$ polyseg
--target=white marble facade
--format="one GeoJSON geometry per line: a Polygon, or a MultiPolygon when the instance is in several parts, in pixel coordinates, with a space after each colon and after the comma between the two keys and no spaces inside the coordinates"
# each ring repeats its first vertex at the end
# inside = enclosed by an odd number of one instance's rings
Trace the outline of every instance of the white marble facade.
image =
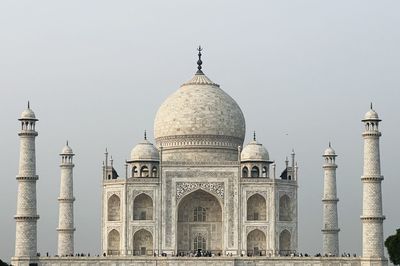
{"type": "MultiPolygon", "coordinates": [[[[388,265],[383,253],[383,219],[380,161],[378,124],[381,120],[372,108],[364,117],[365,130],[363,134],[364,142],[363,206],[362,214],[363,234],[363,257],[353,258],[329,257],[285,257],[298,250],[298,169],[293,150],[283,169],[278,169],[264,146],[257,141],[255,134],[250,142],[243,146],[246,129],[244,116],[238,104],[215,83],[205,76],[201,69],[201,55],[199,51],[198,71],[192,79],[185,83],[160,106],[154,122],[155,145],[148,140],[145,132],[144,140],[134,147],[125,165],[125,174],[119,178],[107,150],[103,167],[102,188],[101,249],[103,257],[71,257],[66,255],[74,252],[73,175],[72,149],[67,146],[63,149],[61,166],[60,207],[58,257],[37,257],[37,236],[36,183],[38,176],[36,172],[35,139],[38,134],[35,129],[36,117],[30,107],[21,114],[20,149],[20,164],[17,178],[18,188],[15,255],[12,259],[12,265],[141,265],[189,265],[382,265],[388,265]],[[171,256],[192,254],[199,251],[214,253],[214,258],[205,257],[171,256]]],[[[338,226],[335,153],[330,147],[325,153],[325,173],[323,242],[324,250],[334,255],[339,254],[338,226]]]]}
{"type": "Polygon", "coordinates": [[[255,138],[242,149],[245,135],[245,120],[239,105],[215,83],[210,80],[200,69],[192,79],[184,84],[161,105],[155,119],[154,128],[156,144],[150,143],[147,137],[132,150],[131,157],[127,162],[126,177],[113,178],[111,162],[107,158],[104,164],[102,218],[102,252],[111,255],[190,254],[199,249],[222,255],[230,254],[235,255],[245,254],[271,256],[291,253],[297,251],[297,174],[294,164],[294,153],[291,166],[287,162],[284,177],[276,177],[267,151],[255,138]]]}

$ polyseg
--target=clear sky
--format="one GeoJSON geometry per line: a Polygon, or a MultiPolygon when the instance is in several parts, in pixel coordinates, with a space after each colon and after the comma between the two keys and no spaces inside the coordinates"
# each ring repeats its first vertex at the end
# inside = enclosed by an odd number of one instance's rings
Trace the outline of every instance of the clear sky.
{"type": "Polygon", "coordinates": [[[152,141],[154,116],[163,100],[194,74],[196,69],[196,46],[203,45],[203,71],[238,102],[246,118],[248,143],[253,130],[257,131],[258,140],[266,146],[279,171],[283,170],[285,156],[295,149],[299,163],[299,251],[314,254],[321,251],[323,161],[321,156],[330,140],[338,155],[337,181],[339,202],[340,251],[361,254],[361,221],[362,129],[361,120],[371,101],[382,119],[381,149],[385,222],[385,237],[400,227],[397,192],[400,187],[398,170],[400,95],[400,1],[319,1],[265,1],[193,1],[181,0],[159,1],[50,1],[0,1],[0,117],[1,121],[0,160],[2,170],[0,191],[0,258],[7,261],[14,254],[16,201],[19,142],[17,134],[19,123],[17,119],[29,100],[39,120],[37,144],[38,200],[38,251],[56,253],[60,170],[58,155],[67,139],[75,153],[75,246],[77,252],[100,253],[100,210],[101,166],[106,146],[113,156],[117,171],[123,176],[123,163],[136,143],[140,142],[145,128],[152,141]]]}

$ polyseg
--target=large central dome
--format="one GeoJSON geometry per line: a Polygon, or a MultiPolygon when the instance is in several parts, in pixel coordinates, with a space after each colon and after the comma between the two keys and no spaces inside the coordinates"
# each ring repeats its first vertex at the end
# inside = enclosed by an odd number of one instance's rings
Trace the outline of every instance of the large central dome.
{"type": "Polygon", "coordinates": [[[187,160],[193,157],[183,155],[187,151],[196,149],[195,160],[214,160],[215,154],[217,148],[221,160],[237,160],[237,148],[243,144],[245,133],[245,120],[242,111],[236,102],[216,84],[214,83],[199,69],[195,76],[189,81],[185,83],[174,93],[168,97],[160,107],[156,115],[154,124],[155,138],[158,147],[162,146],[165,151],[179,150],[179,155],[175,154],[171,160],[187,160]],[[221,153],[228,155],[221,157],[221,153]],[[202,155],[202,151],[205,152],[203,159],[202,155]],[[210,158],[210,153],[214,154],[210,158]]]}

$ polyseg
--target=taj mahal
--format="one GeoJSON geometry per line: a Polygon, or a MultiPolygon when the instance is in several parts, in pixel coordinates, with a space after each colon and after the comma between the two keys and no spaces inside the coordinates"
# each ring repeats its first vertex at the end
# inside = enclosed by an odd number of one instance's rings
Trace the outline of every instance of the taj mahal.
{"type": "Polygon", "coordinates": [[[122,177],[118,176],[112,157],[106,151],[99,180],[102,186],[101,205],[101,255],[89,257],[74,256],[74,202],[73,183],[74,153],[68,142],[60,152],[60,191],[58,199],[59,207],[58,227],[53,230],[58,236],[57,256],[38,256],[37,251],[37,224],[40,220],[37,212],[36,187],[39,177],[36,171],[35,139],[38,135],[36,128],[37,118],[30,105],[20,116],[20,150],[17,199],[15,255],[11,260],[13,265],[191,265],[388,265],[384,253],[382,198],[379,141],[381,134],[379,130],[380,118],[371,106],[363,118],[364,166],[360,184],[363,188],[362,211],[362,255],[358,257],[341,257],[339,251],[339,217],[337,209],[338,199],[336,189],[336,153],[330,143],[322,155],[323,186],[323,222],[321,226],[323,257],[304,257],[294,256],[298,249],[298,165],[294,151],[286,158],[284,169],[277,169],[274,159],[257,139],[256,132],[252,133],[252,140],[245,144],[246,126],[244,116],[238,103],[205,75],[202,68],[202,50],[199,46],[198,52],[197,71],[193,77],[168,97],[158,109],[154,122],[154,144],[149,140],[145,132],[143,140],[133,148],[122,172],[122,177]]]}

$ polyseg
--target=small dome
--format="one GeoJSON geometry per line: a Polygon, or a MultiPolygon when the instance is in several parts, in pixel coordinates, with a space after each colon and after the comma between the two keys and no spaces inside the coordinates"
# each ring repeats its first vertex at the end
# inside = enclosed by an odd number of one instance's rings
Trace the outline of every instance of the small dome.
{"type": "Polygon", "coordinates": [[[372,109],[371,109],[365,114],[364,119],[365,120],[379,120],[379,116],[378,116],[377,112],[372,109]]]}
{"type": "Polygon", "coordinates": [[[325,150],[324,155],[325,156],[336,156],[335,150],[329,145],[329,147],[325,150]]]}
{"type": "Polygon", "coordinates": [[[36,118],[34,113],[29,107],[21,113],[21,115],[20,119],[23,119],[36,120],[36,118]]]}
{"type": "Polygon", "coordinates": [[[267,161],[269,160],[269,156],[268,152],[265,147],[261,144],[254,140],[245,146],[241,153],[241,161],[267,161]]]}
{"type": "Polygon", "coordinates": [[[134,147],[131,152],[131,156],[130,160],[133,161],[159,161],[159,153],[157,148],[151,143],[146,139],[145,140],[141,142],[134,147]]]}
{"type": "Polygon", "coordinates": [[[373,108],[373,106],[371,102],[370,109],[365,115],[363,121],[362,119],[363,123],[365,121],[371,120],[376,121],[382,121],[379,118],[379,117],[377,113],[373,108]]]}
{"type": "Polygon", "coordinates": [[[73,151],[71,147],[69,147],[68,142],[67,143],[63,148],[61,152],[61,154],[73,154],[73,151]]]}

